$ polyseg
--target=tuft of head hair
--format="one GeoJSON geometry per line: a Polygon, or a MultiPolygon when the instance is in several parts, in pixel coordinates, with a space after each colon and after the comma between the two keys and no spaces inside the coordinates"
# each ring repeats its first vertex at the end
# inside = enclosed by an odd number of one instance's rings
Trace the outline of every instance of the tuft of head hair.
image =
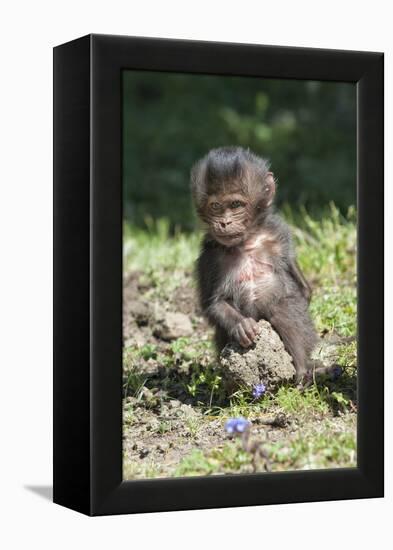
{"type": "Polygon", "coordinates": [[[244,193],[253,194],[259,190],[267,175],[269,170],[269,163],[249,150],[236,146],[227,146],[210,150],[207,154],[194,165],[191,171],[191,190],[197,208],[200,208],[208,196],[226,189],[230,190],[232,188],[244,193]]]}

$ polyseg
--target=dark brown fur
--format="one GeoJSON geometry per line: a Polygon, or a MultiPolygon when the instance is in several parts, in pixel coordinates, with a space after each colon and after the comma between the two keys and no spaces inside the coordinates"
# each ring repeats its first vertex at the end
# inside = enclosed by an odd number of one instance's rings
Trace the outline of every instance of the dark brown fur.
{"type": "Polygon", "coordinates": [[[191,188],[197,212],[206,225],[206,231],[197,265],[200,301],[204,314],[215,329],[217,350],[233,339],[245,347],[250,346],[258,333],[257,320],[264,319],[269,321],[280,336],[293,359],[299,380],[307,373],[309,355],[316,343],[317,336],[307,308],[312,292],[297,263],[289,228],[281,218],[273,212],[272,204],[275,191],[275,181],[266,161],[250,152],[239,147],[227,147],[212,150],[193,167],[191,174],[191,188]]]}

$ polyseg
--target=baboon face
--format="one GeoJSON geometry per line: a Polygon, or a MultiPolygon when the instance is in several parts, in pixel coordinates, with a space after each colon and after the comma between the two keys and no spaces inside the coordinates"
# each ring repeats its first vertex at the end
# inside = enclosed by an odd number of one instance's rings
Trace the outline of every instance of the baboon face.
{"type": "Polygon", "coordinates": [[[275,187],[274,176],[268,169],[266,161],[249,152],[242,149],[229,147],[211,151],[195,165],[191,173],[191,186],[196,209],[202,221],[208,225],[211,236],[221,244],[230,247],[239,245],[246,240],[251,231],[273,202],[275,187]]]}

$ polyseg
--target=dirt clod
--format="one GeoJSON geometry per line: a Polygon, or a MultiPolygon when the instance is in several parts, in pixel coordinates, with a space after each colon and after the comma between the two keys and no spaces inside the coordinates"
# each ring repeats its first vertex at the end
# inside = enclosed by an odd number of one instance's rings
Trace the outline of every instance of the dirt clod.
{"type": "Polygon", "coordinates": [[[150,307],[148,303],[142,301],[136,300],[131,300],[128,304],[128,312],[135,320],[138,326],[146,326],[149,322],[152,312],[150,307]]]}
{"type": "Polygon", "coordinates": [[[284,345],[279,336],[267,321],[261,320],[258,324],[261,330],[253,346],[246,349],[235,343],[231,343],[226,346],[221,353],[220,360],[223,367],[223,375],[225,383],[229,391],[235,391],[240,388],[248,387],[252,387],[258,384],[263,383],[268,390],[272,390],[282,383],[290,381],[294,378],[295,370],[291,357],[284,348],[284,345]]]}
{"type": "Polygon", "coordinates": [[[191,336],[193,329],[190,319],[187,315],[177,312],[162,312],[156,319],[156,324],[153,332],[155,336],[164,340],[171,341],[182,337],[191,336]]]}

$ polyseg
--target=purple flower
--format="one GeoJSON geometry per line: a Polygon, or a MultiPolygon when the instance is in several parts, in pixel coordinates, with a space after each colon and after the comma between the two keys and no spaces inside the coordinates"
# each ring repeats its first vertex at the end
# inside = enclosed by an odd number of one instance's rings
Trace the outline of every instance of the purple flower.
{"type": "Polygon", "coordinates": [[[255,399],[259,399],[266,391],[266,386],[262,383],[255,385],[252,391],[252,394],[255,399]]]}
{"type": "Polygon", "coordinates": [[[228,434],[238,433],[242,433],[251,425],[250,421],[242,417],[237,417],[239,418],[232,418],[228,420],[225,424],[225,429],[228,434]]]}

